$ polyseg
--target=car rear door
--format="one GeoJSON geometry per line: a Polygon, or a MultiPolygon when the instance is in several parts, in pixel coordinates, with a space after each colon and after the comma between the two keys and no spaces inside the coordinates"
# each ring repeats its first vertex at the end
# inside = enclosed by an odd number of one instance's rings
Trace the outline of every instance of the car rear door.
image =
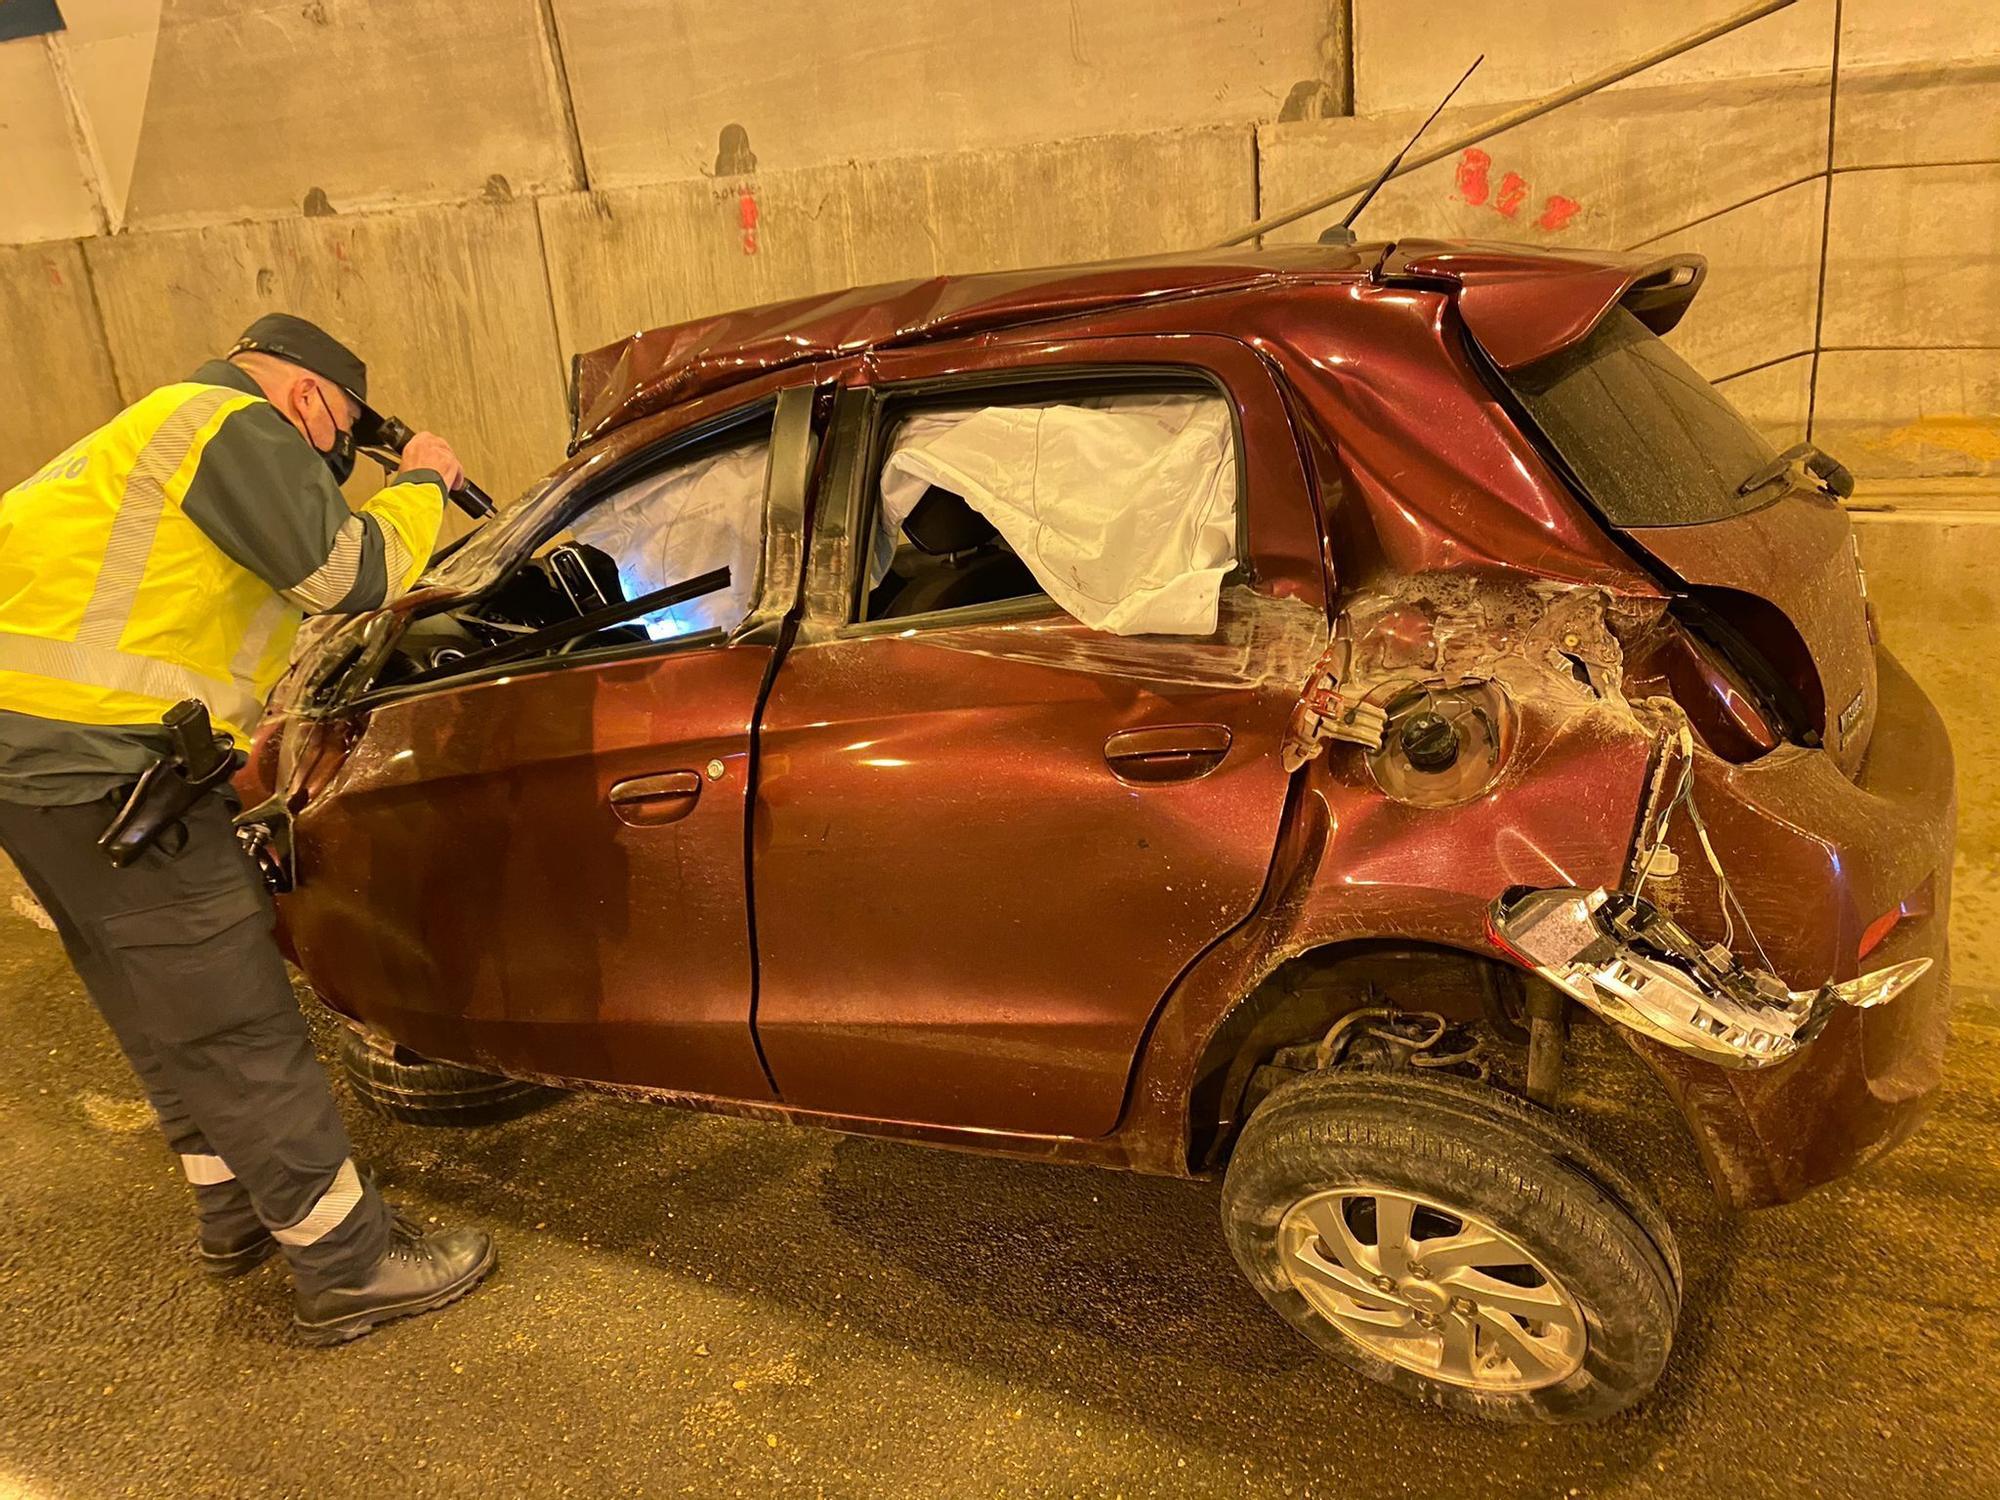
{"type": "Polygon", "coordinates": [[[302,967],[333,1004],[425,1054],[501,1069],[752,1100],[772,1096],[749,1030],[752,989],[745,864],[751,728],[799,578],[804,485],[812,444],[812,389],[800,386],[747,414],[771,432],[762,574],[751,618],[726,639],[660,640],[551,658],[355,704],[353,749],[295,821],[299,888],[283,902],[286,926],[302,967]]]}
{"type": "Polygon", "coordinates": [[[1006,376],[967,376],[962,345],[881,357],[871,382],[844,392],[829,485],[819,498],[801,630],[779,670],[761,722],[753,869],[759,975],[756,1034],[785,1103],[844,1115],[1019,1132],[1094,1137],[1115,1128],[1146,1026],[1181,971],[1252,911],[1266,879],[1288,794],[1278,754],[1291,711],[1326,637],[1325,579],[1314,506],[1278,384],[1257,355],[1232,339],[1188,337],[985,347],[979,363],[1006,376]],[[1087,629],[1042,596],[874,622],[857,620],[886,424],[898,401],[919,396],[995,404],[1053,389],[1045,382],[1139,382],[1167,375],[1221,392],[1234,412],[1243,533],[1212,637],[1117,636],[1087,629]]]}

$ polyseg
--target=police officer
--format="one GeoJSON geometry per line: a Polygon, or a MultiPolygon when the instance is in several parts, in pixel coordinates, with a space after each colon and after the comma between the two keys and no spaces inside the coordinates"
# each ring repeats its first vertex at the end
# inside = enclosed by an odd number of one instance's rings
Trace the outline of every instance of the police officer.
{"type": "Polygon", "coordinates": [[[354,466],[354,426],[366,409],[366,367],[350,350],[307,320],[275,313],[253,323],[229,355],[141,398],[0,499],[0,844],[55,922],[72,961],[142,1082],[195,1194],[200,1265],[215,1277],[240,1275],[281,1249],[295,1278],[295,1326],[309,1342],[341,1343],[389,1319],[438,1308],[471,1290],[497,1263],[490,1235],[467,1228],[424,1234],[392,1212],[357,1166],[272,935],[272,913],[259,876],[233,836],[231,794],[206,793],[173,834],[117,870],[95,843],[140,775],[169,749],[161,713],[179,700],[199,698],[240,750],[286,662],[303,615],[373,609],[407,590],[429,558],[461,464],[441,437],[416,435],[391,481],[354,513],[338,488],[354,466]]]}

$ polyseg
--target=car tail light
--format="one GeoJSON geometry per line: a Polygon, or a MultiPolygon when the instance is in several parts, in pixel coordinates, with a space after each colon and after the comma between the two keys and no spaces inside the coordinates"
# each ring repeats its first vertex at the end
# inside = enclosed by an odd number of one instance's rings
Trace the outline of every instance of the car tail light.
{"type": "Polygon", "coordinates": [[[1924,957],[1813,990],[1792,991],[1773,973],[1746,967],[1721,945],[1705,948],[1645,898],[1598,889],[1550,888],[1503,896],[1488,909],[1487,932],[1495,945],[1595,1013],[1682,1052],[1731,1068],[1763,1068],[1786,1060],[1817,1036],[1839,1004],[1867,1008],[1889,1002],[1929,970],[1932,961],[1924,957]]]}

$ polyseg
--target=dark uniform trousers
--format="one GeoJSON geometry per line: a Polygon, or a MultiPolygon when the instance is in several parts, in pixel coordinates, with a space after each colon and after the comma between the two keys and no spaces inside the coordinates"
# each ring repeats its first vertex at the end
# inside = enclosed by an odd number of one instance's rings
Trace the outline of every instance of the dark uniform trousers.
{"type": "Polygon", "coordinates": [[[260,876],[233,836],[234,798],[214,792],[186,817],[187,842],[172,854],[156,844],[125,869],[114,869],[94,843],[118,805],[114,799],[71,806],[36,806],[0,801],[0,843],[55,924],[79,975],[149,1094],[170,1146],[181,1155],[209,1238],[238,1241],[260,1222],[275,1234],[301,1288],[312,1290],[353,1278],[375,1264],[390,1242],[391,1213],[351,1163],[349,1143],[272,934],[273,911],[260,876]]]}

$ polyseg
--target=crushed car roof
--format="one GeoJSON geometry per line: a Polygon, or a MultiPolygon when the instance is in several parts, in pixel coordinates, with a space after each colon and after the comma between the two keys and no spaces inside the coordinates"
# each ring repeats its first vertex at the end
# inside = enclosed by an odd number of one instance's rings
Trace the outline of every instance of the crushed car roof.
{"type": "Polygon", "coordinates": [[[1551,252],[1515,245],[1410,240],[1349,246],[1299,245],[1263,250],[1206,251],[1144,259],[927,278],[794,299],[643,331],[575,357],[572,375],[572,449],[640,417],[777,369],[860,352],[1145,303],[1302,281],[1369,277],[1447,284],[1457,291],[1466,323],[1497,363],[1510,369],[1568,345],[1622,300],[1659,333],[1674,325],[1702,279],[1704,263],[1698,255],[1647,258],[1597,251],[1551,252]]]}

